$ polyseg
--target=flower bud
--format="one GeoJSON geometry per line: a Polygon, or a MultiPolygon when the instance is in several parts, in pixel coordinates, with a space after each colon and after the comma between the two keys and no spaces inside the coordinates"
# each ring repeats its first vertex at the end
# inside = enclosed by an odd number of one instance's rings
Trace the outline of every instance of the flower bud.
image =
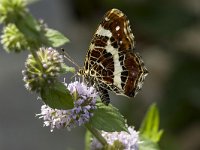
{"type": "Polygon", "coordinates": [[[26,8],[26,1],[22,0],[1,0],[0,3],[0,22],[4,22],[6,24],[10,22],[14,22],[19,19],[19,15],[20,15],[24,16],[22,15],[27,11],[26,8]]]}
{"type": "Polygon", "coordinates": [[[29,54],[27,59],[25,63],[25,67],[26,69],[22,71],[23,77],[24,75],[23,79],[25,82],[26,83],[25,86],[28,90],[33,91],[40,92],[40,91],[43,87],[52,85],[56,80],[57,82],[57,78],[60,74],[62,69],[63,57],[57,51],[52,48],[40,48],[36,53],[38,59],[36,61],[35,56],[34,58],[32,54],[29,54]]]}
{"type": "Polygon", "coordinates": [[[28,48],[28,42],[27,42],[25,37],[19,30],[15,25],[16,24],[9,23],[11,24],[9,24],[3,28],[3,34],[1,36],[1,44],[2,44],[4,49],[8,52],[20,52],[28,48]]]}

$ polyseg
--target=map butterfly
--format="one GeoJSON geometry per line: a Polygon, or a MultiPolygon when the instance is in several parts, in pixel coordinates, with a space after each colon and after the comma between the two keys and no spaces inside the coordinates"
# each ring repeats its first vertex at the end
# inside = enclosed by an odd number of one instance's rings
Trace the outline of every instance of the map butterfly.
{"type": "Polygon", "coordinates": [[[94,85],[99,93],[101,99],[104,104],[109,105],[110,101],[108,90],[114,92],[119,95],[122,95],[130,97],[134,97],[138,92],[142,88],[143,82],[148,73],[148,72],[141,58],[138,54],[134,52],[135,47],[134,38],[133,34],[130,28],[129,21],[125,15],[121,11],[117,9],[112,9],[106,13],[102,21],[96,31],[94,35],[86,55],[84,66],[83,68],[79,70],[78,74],[84,76],[84,79],[92,85],[94,85]]]}

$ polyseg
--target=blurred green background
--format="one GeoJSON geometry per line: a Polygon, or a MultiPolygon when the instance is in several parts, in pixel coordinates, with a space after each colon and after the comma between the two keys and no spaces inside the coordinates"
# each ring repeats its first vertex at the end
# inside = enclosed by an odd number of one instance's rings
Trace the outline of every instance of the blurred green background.
{"type": "MultiPolygon", "coordinates": [[[[165,131],[160,143],[162,150],[200,150],[200,0],[194,0],[122,0],[61,0],[57,1],[51,0],[42,0],[29,6],[30,11],[36,17],[45,21],[50,27],[58,30],[67,36],[71,42],[63,47],[74,59],[78,64],[82,65],[91,39],[103,15],[111,8],[117,8],[124,12],[129,18],[136,41],[136,49],[142,57],[150,73],[147,77],[142,90],[134,100],[119,96],[111,93],[111,103],[115,106],[119,108],[123,115],[127,118],[129,125],[134,125],[137,130],[149,105],[155,101],[159,106],[161,126],[165,131]]],[[[12,54],[7,54],[1,47],[0,56],[0,93],[1,97],[0,114],[0,149],[4,150],[17,149],[27,149],[31,150],[40,149],[46,149],[50,150],[57,149],[67,149],[65,150],[83,149],[84,145],[84,128],[79,128],[73,129],[70,133],[66,130],[57,130],[51,134],[49,128],[42,128],[42,121],[33,116],[40,111],[41,102],[36,100],[37,96],[26,91],[23,85],[21,71],[24,67],[24,62],[28,53],[12,54]]]]}

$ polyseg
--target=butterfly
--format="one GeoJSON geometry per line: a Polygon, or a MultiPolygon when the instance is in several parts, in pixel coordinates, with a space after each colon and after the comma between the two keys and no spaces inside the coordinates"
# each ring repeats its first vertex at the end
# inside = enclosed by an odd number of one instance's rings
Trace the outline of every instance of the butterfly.
{"type": "Polygon", "coordinates": [[[124,13],[117,9],[112,9],[106,13],[102,20],[93,37],[88,50],[86,56],[83,68],[79,69],[78,74],[83,76],[86,81],[95,86],[99,94],[101,99],[104,104],[108,105],[110,102],[108,91],[112,91],[118,95],[121,95],[129,97],[134,97],[142,87],[144,80],[148,73],[143,61],[139,55],[139,54],[135,52],[135,46],[134,37],[129,24],[129,21],[124,13]]]}

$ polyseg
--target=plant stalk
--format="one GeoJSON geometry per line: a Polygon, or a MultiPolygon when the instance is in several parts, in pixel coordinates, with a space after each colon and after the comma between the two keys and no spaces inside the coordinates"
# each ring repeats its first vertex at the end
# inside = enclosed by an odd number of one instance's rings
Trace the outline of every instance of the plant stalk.
{"type": "Polygon", "coordinates": [[[104,137],[102,136],[98,130],[94,128],[90,125],[89,124],[85,124],[85,126],[93,135],[103,146],[104,147],[106,147],[108,144],[104,137]]]}

